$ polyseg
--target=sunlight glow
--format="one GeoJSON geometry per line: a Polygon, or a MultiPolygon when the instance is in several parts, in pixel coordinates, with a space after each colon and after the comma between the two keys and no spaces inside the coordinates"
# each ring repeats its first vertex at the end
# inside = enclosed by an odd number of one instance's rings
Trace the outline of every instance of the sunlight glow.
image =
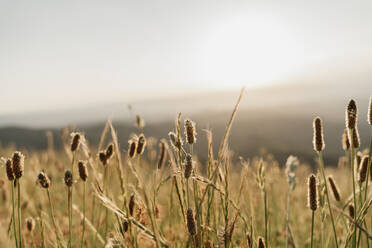
{"type": "Polygon", "coordinates": [[[204,52],[202,62],[202,72],[205,78],[222,87],[228,87],[232,85],[239,85],[256,86],[279,80],[296,70],[303,59],[303,50],[286,24],[279,21],[269,16],[254,15],[249,17],[241,16],[232,18],[227,20],[223,20],[208,33],[207,43],[204,52]]]}

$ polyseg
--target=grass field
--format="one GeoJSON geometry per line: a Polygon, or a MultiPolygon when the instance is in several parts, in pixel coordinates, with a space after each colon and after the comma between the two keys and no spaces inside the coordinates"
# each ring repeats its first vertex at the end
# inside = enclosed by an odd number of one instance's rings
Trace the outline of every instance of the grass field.
{"type": "MultiPolygon", "coordinates": [[[[109,120],[102,132],[99,144],[90,144],[83,133],[66,128],[60,134],[65,149],[55,151],[51,146],[45,151],[17,151],[16,147],[5,147],[0,150],[3,160],[1,173],[0,226],[0,247],[221,247],[372,247],[372,215],[369,209],[372,203],[370,186],[371,148],[361,151],[359,138],[372,145],[371,137],[359,137],[357,132],[358,116],[356,103],[352,100],[346,106],[346,130],[339,144],[346,150],[337,167],[324,166],[322,152],[326,147],[327,139],[323,137],[323,125],[327,125],[327,117],[314,118],[314,158],[318,167],[314,168],[300,162],[301,158],[290,156],[283,166],[268,152],[249,158],[242,158],[229,149],[229,136],[242,94],[240,96],[229,118],[226,122],[226,130],[218,150],[213,150],[213,131],[200,129],[197,124],[179,114],[168,137],[160,140],[151,137],[151,130],[144,134],[142,120],[138,116],[137,123],[138,132],[125,140],[118,140],[115,128],[109,120]],[[197,150],[199,139],[207,139],[208,150],[207,159],[203,164],[193,153],[197,150]]],[[[359,122],[368,120],[372,131],[372,109],[370,105],[368,116],[359,112],[359,122]]],[[[304,128],[303,132],[313,132],[304,128]]]]}

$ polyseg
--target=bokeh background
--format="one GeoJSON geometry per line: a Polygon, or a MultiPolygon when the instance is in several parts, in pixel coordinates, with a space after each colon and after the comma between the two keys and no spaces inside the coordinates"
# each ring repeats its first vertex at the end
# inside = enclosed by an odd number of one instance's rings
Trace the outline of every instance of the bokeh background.
{"type": "Polygon", "coordinates": [[[313,164],[312,137],[312,119],[318,115],[324,119],[326,148],[325,155],[327,163],[336,165],[338,156],[342,154],[341,137],[344,126],[344,109],[349,99],[354,97],[360,109],[359,127],[362,139],[362,148],[367,146],[367,108],[372,89],[372,31],[371,1],[286,1],[176,1],[172,0],[150,1],[40,1],[17,1],[5,0],[0,2],[0,140],[2,147],[13,143],[18,147],[34,150],[47,149],[46,131],[52,131],[55,147],[60,147],[59,134],[62,127],[73,125],[84,132],[91,143],[96,144],[105,122],[109,117],[116,123],[121,143],[125,143],[134,128],[135,116],[139,115],[146,121],[145,134],[157,137],[166,137],[178,112],[196,121],[199,138],[198,151],[201,157],[206,148],[203,129],[211,129],[218,144],[230,113],[242,86],[247,87],[231,134],[231,148],[238,156],[247,157],[270,150],[281,162],[291,153],[313,164]]]}

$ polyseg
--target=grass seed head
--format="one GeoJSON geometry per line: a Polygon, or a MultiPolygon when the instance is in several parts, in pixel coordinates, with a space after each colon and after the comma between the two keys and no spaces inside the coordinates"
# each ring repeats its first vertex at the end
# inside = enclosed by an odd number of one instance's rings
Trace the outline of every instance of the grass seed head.
{"type": "Polygon", "coordinates": [[[128,141],[129,144],[128,155],[130,158],[134,158],[136,154],[136,150],[137,144],[136,139],[132,138],[128,141]]]}
{"type": "Polygon", "coordinates": [[[339,191],[336,183],[333,177],[331,176],[329,176],[328,179],[331,189],[332,192],[336,201],[340,201],[341,199],[339,191]]]}
{"type": "Polygon", "coordinates": [[[21,152],[15,151],[17,152],[14,152],[12,159],[13,168],[14,174],[17,179],[22,177],[24,172],[24,156],[21,152]]]}
{"type": "Polygon", "coordinates": [[[130,197],[129,204],[128,204],[130,216],[133,216],[135,205],[135,196],[133,193],[130,197]]]}
{"type": "Polygon", "coordinates": [[[7,176],[10,181],[13,181],[15,178],[13,167],[13,165],[11,159],[7,159],[5,164],[6,168],[6,172],[7,176]]]}
{"type": "Polygon", "coordinates": [[[351,99],[346,109],[346,127],[350,129],[354,129],[356,127],[357,117],[357,107],[356,102],[352,99],[351,99]]]}
{"type": "Polygon", "coordinates": [[[184,176],[186,179],[189,178],[192,172],[193,168],[193,163],[192,156],[189,154],[187,154],[185,160],[185,165],[184,176]]]}
{"type": "Polygon", "coordinates": [[[145,134],[140,134],[138,138],[137,151],[136,151],[139,155],[143,154],[143,153],[145,149],[146,143],[146,139],[144,135],[145,134]]]}
{"type": "Polygon", "coordinates": [[[317,180],[315,175],[313,174],[309,176],[308,181],[308,204],[309,208],[313,211],[316,211],[318,207],[318,203],[317,188],[317,180]]]}
{"type": "Polygon", "coordinates": [[[265,242],[263,237],[258,237],[258,248],[265,248],[265,242]]]}
{"type": "Polygon", "coordinates": [[[322,119],[321,121],[320,117],[316,117],[313,122],[314,135],[313,136],[313,142],[314,150],[318,152],[323,150],[325,145],[324,144],[323,132],[322,119]]]}
{"type": "Polygon", "coordinates": [[[351,203],[348,205],[349,215],[353,220],[355,216],[355,209],[353,204],[351,203]]]}
{"type": "Polygon", "coordinates": [[[129,225],[128,221],[127,220],[123,220],[122,223],[123,232],[126,233],[128,231],[129,225]]]}
{"type": "Polygon", "coordinates": [[[162,168],[166,160],[167,154],[167,144],[165,140],[161,140],[160,145],[159,143],[160,150],[158,163],[157,168],[160,169],[162,168]]]}
{"type": "Polygon", "coordinates": [[[71,150],[73,152],[74,152],[79,148],[81,137],[80,133],[72,133],[71,136],[72,134],[71,150]]]}
{"type": "Polygon", "coordinates": [[[186,215],[187,219],[187,225],[188,231],[191,236],[194,236],[196,233],[196,229],[195,222],[192,209],[188,208],[187,211],[186,215]]]}
{"type": "Polygon", "coordinates": [[[40,185],[41,187],[46,189],[50,187],[50,180],[47,175],[46,175],[44,171],[42,171],[38,174],[37,181],[40,185]]]}
{"type": "Polygon", "coordinates": [[[26,226],[28,231],[31,232],[34,230],[35,226],[35,220],[31,217],[30,217],[26,219],[26,226]]]}
{"type": "Polygon", "coordinates": [[[369,158],[368,156],[363,156],[362,160],[361,160],[359,168],[358,181],[361,183],[365,182],[367,174],[369,158]]]}
{"type": "Polygon", "coordinates": [[[248,242],[248,248],[252,248],[252,241],[250,235],[250,234],[248,231],[246,234],[247,244],[248,242]]]}
{"type": "Polygon", "coordinates": [[[114,152],[114,147],[112,143],[110,143],[107,147],[105,152],[106,160],[109,160],[112,156],[114,152]]]}
{"type": "Polygon", "coordinates": [[[352,135],[353,147],[355,148],[359,148],[360,146],[360,139],[358,129],[356,126],[353,130],[352,135]]]}
{"type": "Polygon", "coordinates": [[[183,143],[181,137],[179,140],[177,136],[174,132],[169,132],[168,135],[170,139],[172,145],[174,149],[178,150],[182,148],[183,143]]]}
{"type": "Polygon", "coordinates": [[[196,138],[195,123],[189,119],[186,119],[184,123],[185,128],[185,132],[186,142],[189,144],[194,144],[196,142],[196,138]]]}
{"type": "Polygon", "coordinates": [[[79,161],[78,164],[79,175],[82,181],[83,179],[84,183],[87,179],[88,177],[88,172],[86,164],[84,161],[79,161]]]}
{"type": "Polygon", "coordinates": [[[65,172],[64,181],[67,187],[71,187],[73,184],[73,178],[72,174],[70,170],[66,170],[65,172]]]}

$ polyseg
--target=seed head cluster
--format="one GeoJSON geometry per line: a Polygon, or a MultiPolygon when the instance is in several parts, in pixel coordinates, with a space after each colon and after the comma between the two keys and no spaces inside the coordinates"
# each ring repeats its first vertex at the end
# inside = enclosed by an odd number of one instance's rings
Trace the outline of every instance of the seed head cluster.
{"type": "Polygon", "coordinates": [[[308,204],[309,208],[313,211],[316,211],[318,207],[318,202],[317,185],[317,181],[316,176],[312,174],[312,175],[309,176],[308,181],[308,204]]]}
{"type": "Polygon", "coordinates": [[[321,117],[316,117],[313,122],[314,135],[313,136],[313,142],[314,150],[318,152],[322,151],[323,150],[325,145],[324,144],[323,133],[322,120],[319,118],[321,117]]]}

